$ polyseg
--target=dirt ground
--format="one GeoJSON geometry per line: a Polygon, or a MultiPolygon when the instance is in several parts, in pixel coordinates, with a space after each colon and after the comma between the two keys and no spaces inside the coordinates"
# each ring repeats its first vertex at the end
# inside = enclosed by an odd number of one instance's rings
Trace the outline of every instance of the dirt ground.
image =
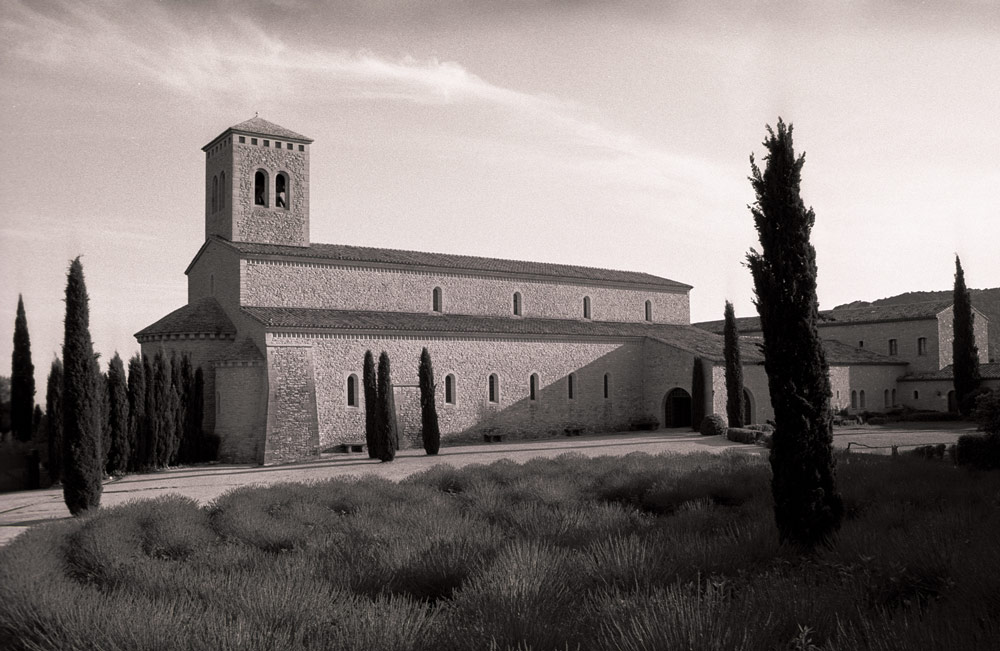
{"type": "MultiPolygon", "coordinates": [[[[426,456],[422,449],[400,451],[394,462],[384,464],[367,458],[367,454],[325,454],[313,461],[279,466],[219,465],[177,468],[151,473],[132,475],[105,482],[101,504],[106,507],[167,494],[180,494],[206,504],[233,488],[250,484],[265,485],[286,482],[307,482],[352,475],[372,474],[396,480],[442,463],[458,467],[471,464],[488,464],[503,458],[522,463],[536,457],[553,457],[570,452],[591,456],[622,456],[633,452],[683,454],[697,452],[720,453],[730,449],[749,454],[762,454],[767,451],[758,446],[736,444],[717,437],[703,437],[687,430],[660,430],[653,432],[631,432],[539,440],[445,447],[434,457],[426,456]]],[[[836,448],[869,453],[889,454],[893,445],[900,446],[900,453],[918,445],[954,442],[961,435],[975,430],[969,423],[905,423],[897,425],[834,428],[834,444],[836,448]]],[[[71,516],[65,506],[61,488],[0,494],[0,545],[7,543],[30,526],[71,516]]]]}

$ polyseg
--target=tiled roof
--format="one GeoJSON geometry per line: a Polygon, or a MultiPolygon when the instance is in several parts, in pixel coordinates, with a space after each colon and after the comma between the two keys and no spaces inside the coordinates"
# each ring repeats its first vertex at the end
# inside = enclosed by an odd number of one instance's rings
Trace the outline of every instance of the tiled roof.
{"type": "Polygon", "coordinates": [[[553,277],[574,280],[636,284],[677,291],[688,291],[692,286],[645,273],[566,265],[459,255],[330,244],[314,244],[304,247],[238,242],[231,242],[218,238],[222,242],[236,249],[245,255],[290,257],[319,260],[421,267],[435,269],[553,277]]]}
{"type": "Polygon", "coordinates": [[[229,128],[229,130],[251,134],[266,136],[270,136],[303,141],[308,142],[313,142],[313,140],[295,132],[263,119],[255,116],[255,117],[240,123],[229,128]]]}
{"type": "MultiPolygon", "coordinates": [[[[892,305],[877,305],[853,308],[841,308],[821,311],[818,326],[822,327],[849,324],[918,320],[935,318],[940,312],[951,306],[952,300],[892,305]]],[[[759,317],[736,318],[737,327],[740,332],[759,332],[761,328],[759,317]]],[[[694,326],[713,332],[722,333],[724,329],[724,320],[697,322],[694,326]]]]}
{"type": "MultiPolygon", "coordinates": [[[[821,340],[828,365],[836,366],[855,365],[898,365],[905,366],[909,364],[897,358],[882,355],[866,349],[856,347],[834,340],[821,340]]],[[[746,350],[752,349],[758,358],[763,359],[761,348],[764,339],[759,336],[741,336],[741,355],[746,363],[746,350]]]]}
{"type": "Polygon", "coordinates": [[[223,352],[216,359],[220,361],[258,361],[263,360],[263,356],[256,345],[250,337],[245,337],[241,340],[232,344],[223,352]]]}
{"type": "Polygon", "coordinates": [[[192,302],[172,312],[135,334],[137,338],[153,335],[178,334],[215,334],[236,335],[236,329],[214,297],[206,297],[192,302]]]}
{"type": "Polygon", "coordinates": [[[413,332],[459,335],[565,336],[604,337],[651,337],[704,356],[722,359],[722,338],[691,326],[683,325],[609,322],[584,320],[500,317],[446,314],[357,311],[300,308],[244,307],[243,311],[266,327],[276,329],[333,329],[337,330],[413,332]]]}
{"type": "MultiPolygon", "coordinates": [[[[953,374],[953,365],[949,365],[941,369],[932,372],[908,374],[900,378],[901,381],[916,381],[935,380],[950,381],[954,379],[953,374]]],[[[979,366],[980,378],[986,380],[1000,380],[1000,363],[981,363],[979,366]]]]}

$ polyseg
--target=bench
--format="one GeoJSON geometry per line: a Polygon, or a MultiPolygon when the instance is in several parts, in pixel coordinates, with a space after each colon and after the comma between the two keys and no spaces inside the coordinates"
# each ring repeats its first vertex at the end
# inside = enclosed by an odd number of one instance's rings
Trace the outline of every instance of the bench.
{"type": "Polygon", "coordinates": [[[334,451],[340,453],[360,453],[364,451],[365,443],[342,443],[334,446],[334,451]]]}

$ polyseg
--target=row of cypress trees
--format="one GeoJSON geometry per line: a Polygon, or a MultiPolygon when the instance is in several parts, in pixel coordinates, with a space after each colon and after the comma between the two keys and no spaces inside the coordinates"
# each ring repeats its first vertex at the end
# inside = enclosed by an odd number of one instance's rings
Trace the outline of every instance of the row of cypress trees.
{"type": "MultiPolygon", "coordinates": [[[[365,422],[366,442],[370,458],[377,458],[384,462],[391,461],[395,458],[395,452],[400,449],[399,431],[395,410],[390,359],[385,350],[380,353],[377,373],[376,373],[373,353],[369,349],[365,354],[363,364],[363,386],[365,405],[365,422]]],[[[429,352],[425,346],[422,351],[418,368],[421,410],[422,437],[424,449],[428,455],[436,455],[440,447],[440,434],[434,394],[433,368],[429,352]]]]}

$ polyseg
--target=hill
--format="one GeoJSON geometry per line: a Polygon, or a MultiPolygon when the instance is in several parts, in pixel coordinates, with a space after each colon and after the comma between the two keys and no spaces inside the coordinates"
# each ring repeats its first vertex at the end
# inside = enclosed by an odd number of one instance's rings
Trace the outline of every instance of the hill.
{"type": "MultiPolygon", "coordinates": [[[[1000,361],[1000,288],[990,288],[988,289],[971,289],[970,293],[973,306],[989,318],[988,347],[990,361],[1000,361]]],[[[864,307],[871,305],[892,305],[951,299],[953,293],[951,289],[939,291],[931,291],[909,292],[871,302],[859,301],[837,306],[833,309],[864,307]]]]}

